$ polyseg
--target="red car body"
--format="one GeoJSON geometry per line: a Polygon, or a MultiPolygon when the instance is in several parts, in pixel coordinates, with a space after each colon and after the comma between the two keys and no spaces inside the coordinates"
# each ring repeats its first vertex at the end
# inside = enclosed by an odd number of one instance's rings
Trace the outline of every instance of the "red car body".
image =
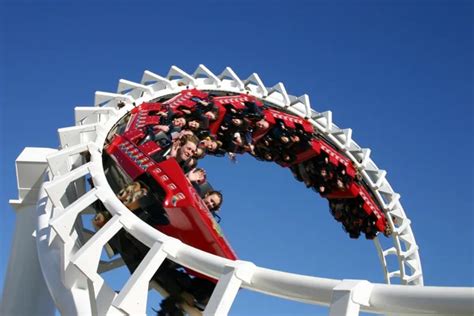
{"type": "Polygon", "coordinates": [[[169,225],[161,225],[156,228],[168,235],[179,239],[186,244],[216,255],[233,260],[237,259],[236,254],[224,236],[219,225],[187,178],[174,158],[170,158],[158,163],[148,156],[148,153],[160,150],[154,142],[150,141],[141,146],[137,146],[124,135],[116,135],[111,143],[107,146],[106,151],[117,163],[121,170],[129,176],[132,180],[136,180],[146,172],[164,191],[162,207],[166,211],[169,221],[169,225]]]}

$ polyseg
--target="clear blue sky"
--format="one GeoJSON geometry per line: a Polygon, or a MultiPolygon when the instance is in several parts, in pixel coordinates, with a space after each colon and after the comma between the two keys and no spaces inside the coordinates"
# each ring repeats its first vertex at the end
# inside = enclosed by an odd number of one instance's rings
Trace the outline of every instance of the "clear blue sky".
{"type": "MultiPolygon", "coordinates": [[[[316,111],[332,110],[336,125],[353,128],[353,138],[362,146],[371,148],[373,159],[379,167],[386,170],[392,187],[401,194],[401,202],[410,218],[420,250],[426,285],[473,286],[473,114],[473,1],[413,1],[229,1],[178,2],[134,1],[64,3],[60,1],[0,1],[0,93],[1,161],[0,281],[3,285],[14,222],[14,213],[8,205],[8,199],[17,197],[14,160],[24,147],[58,147],[57,129],[74,124],[74,106],[92,105],[95,90],[115,92],[120,78],[140,81],[144,69],[165,75],[172,64],[191,73],[201,62],[217,74],[230,65],[243,79],[256,71],[268,87],[282,81],[291,95],[308,93],[316,111]]],[[[250,260],[261,266],[329,278],[360,278],[383,283],[382,271],[372,241],[351,240],[331,217],[326,202],[294,180],[288,170],[243,157],[233,166],[225,159],[208,159],[201,164],[207,168],[214,186],[225,191],[222,228],[241,259],[250,260]]],[[[230,315],[324,315],[326,310],[241,291],[230,315]]]]}

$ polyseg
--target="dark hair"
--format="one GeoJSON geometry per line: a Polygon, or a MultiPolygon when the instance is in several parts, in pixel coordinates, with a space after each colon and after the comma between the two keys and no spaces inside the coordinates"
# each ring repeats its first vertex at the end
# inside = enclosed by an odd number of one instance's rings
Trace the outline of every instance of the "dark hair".
{"type": "Polygon", "coordinates": [[[196,153],[195,153],[193,157],[198,158],[196,159],[200,159],[203,158],[206,154],[206,150],[201,147],[197,147],[196,153]],[[199,155],[198,151],[201,150],[201,152],[199,155]]]}
{"type": "Polygon", "coordinates": [[[209,210],[213,212],[216,211],[219,209],[223,202],[223,194],[219,191],[213,190],[206,193],[205,197],[215,194],[219,197],[220,201],[213,209],[211,209],[209,210]]]}

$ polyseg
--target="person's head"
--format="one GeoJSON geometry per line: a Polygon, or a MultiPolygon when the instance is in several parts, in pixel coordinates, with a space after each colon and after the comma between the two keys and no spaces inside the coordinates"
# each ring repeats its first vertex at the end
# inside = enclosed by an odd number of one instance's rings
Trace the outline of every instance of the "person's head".
{"type": "Polygon", "coordinates": [[[221,192],[217,191],[209,191],[205,196],[203,200],[207,207],[210,211],[217,211],[220,207],[222,204],[223,200],[223,196],[221,192]]]}
{"type": "Polygon", "coordinates": [[[264,119],[262,119],[258,121],[257,120],[256,125],[257,129],[268,129],[270,125],[269,122],[264,119]]]}
{"type": "Polygon", "coordinates": [[[106,211],[101,211],[97,213],[95,217],[93,218],[92,223],[96,230],[100,229],[102,227],[106,224],[108,220],[110,220],[112,216],[109,212],[105,210],[106,211]]]}
{"type": "Polygon", "coordinates": [[[293,161],[293,157],[290,154],[284,153],[282,155],[282,160],[287,163],[288,163],[293,161]]]}
{"type": "Polygon", "coordinates": [[[188,121],[188,128],[192,130],[194,130],[194,131],[199,129],[201,125],[199,121],[195,119],[188,121]]]}
{"type": "Polygon", "coordinates": [[[300,137],[297,135],[291,135],[290,138],[291,141],[295,143],[299,142],[300,141],[300,137]]]}
{"type": "Polygon", "coordinates": [[[232,118],[231,123],[233,124],[231,125],[237,126],[241,126],[243,124],[243,120],[239,118],[232,118]]]}
{"type": "Polygon", "coordinates": [[[182,127],[186,125],[186,119],[183,117],[175,117],[172,121],[172,125],[173,125],[177,127],[182,127]]]}
{"type": "Polygon", "coordinates": [[[270,152],[265,152],[264,155],[264,159],[268,161],[273,161],[273,157],[274,158],[272,153],[270,152]]]}
{"type": "Polygon", "coordinates": [[[186,161],[192,157],[193,157],[196,151],[199,140],[195,135],[191,135],[187,134],[188,135],[185,135],[179,139],[179,148],[177,152],[177,156],[175,157],[178,161],[178,162],[182,161],[186,161]]]}
{"type": "Polygon", "coordinates": [[[193,157],[197,159],[199,159],[203,158],[206,154],[206,152],[204,148],[200,146],[198,147],[197,147],[196,151],[193,157]]]}
{"type": "Polygon", "coordinates": [[[198,176],[198,178],[194,181],[199,184],[203,184],[206,180],[206,173],[204,169],[200,168],[196,168],[195,172],[198,176]]]}
{"type": "Polygon", "coordinates": [[[215,139],[210,137],[206,137],[200,142],[199,146],[206,149],[207,151],[212,152],[216,151],[222,144],[221,142],[215,139]]]}

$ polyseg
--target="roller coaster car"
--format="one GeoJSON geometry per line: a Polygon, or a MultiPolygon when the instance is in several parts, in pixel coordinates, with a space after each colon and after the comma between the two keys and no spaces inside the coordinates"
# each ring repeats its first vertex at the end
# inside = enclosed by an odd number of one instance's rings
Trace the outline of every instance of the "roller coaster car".
{"type": "MultiPolygon", "coordinates": [[[[372,230],[372,228],[389,236],[391,231],[384,214],[378,206],[361,181],[357,180],[357,173],[351,161],[336,150],[323,139],[313,138],[306,149],[297,153],[295,161],[286,165],[291,168],[299,180],[305,182],[309,186],[315,187],[322,197],[332,200],[336,199],[348,204],[357,199],[362,201],[360,210],[365,214],[357,215],[354,217],[356,221],[365,216],[369,217],[374,220],[368,225],[361,225],[363,229],[367,229],[372,230]],[[320,173],[322,168],[321,163],[325,164],[326,180],[324,184],[318,183],[320,176],[319,177],[314,174],[310,176],[305,176],[313,179],[305,179],[297,172],[298,168],[306,168],[307,163],[313,163],[318,166],[315,171],[320,173]],[[324,191],[319,189],[324,187],[324,191]]],[[[370,240],[376,235],[372,232],[365,234],[370,240]]],[[[354,233],[350,232],[351,238],[356,238],[354,233]]]]}
{"type": "Polygon", "coordinates": [[[189,245],[210,253],[233,260],[237,258],[234,252],[222,233],[220,227],[207,207],[191,184],[174,158],[170,158],[158,163],[149,157],[149,153],[155,153],[161,150],[155,142],[150,141],[140,146],[136,145],[124,135],[116,135],[112,142],[106,147],[106,152],[116,163],[123,173],[127,175],[132,181],[139,181],[149,188],[150,195],[142,200],[144,211],[159,216],[158,212],[163,212],[169,223],[165,225],[161,224],[154,225],[157,229],[168,235],[179,239],[189,245]]]}
{"type": "MultiPolygon", "coordinates": [[[[161,148],[153,141],[149,141],[141,145],[137,145],[129,137],[140,139],[143,135],[137,135],[140,131],[132,128],[121,135],[115,135],[105,149],[104,160],[109,162],[129,184],[117,192],[118,198],[132,211],[138,216],[162,232],[198,249],[232,260],[236,260],[237,256],[223,235],[219,225],[200,197],[186,177],[183,171],[174,158],[170,158],[160,162],[154,161],[149,155],[166,149],[161,148]]],[[[158,314],[172,311],[179,315],[184,315],[183,310],[190,315],[199,315],[206,305],[215,286],[216,281],[189,269],[183,269],[169,260],[165,260],[153,277],[152,284],[162,295],[169,297],[161,302],[162,309],[158,314]]],[[[124,231],[120,231],[113,240],[112,244],[121,255],[128,267],[133,272],[144,257],[149,249],[124,231]]]]}
{"type": "Polygon", "coordinates": [[[237,95],[223,96],[216,96],[212,98],[212,102],[218,109],[218,115],[216,120],[210,124],[209,129],[210,133],[214,135],[218,132],[219,128],[223,122],[226,115],[230,111],[237,114],[249,116],[255,119],[256,111],[260,111],[263,107],[263,103],[256,98],[250,95],[242,94],[237,95]]]}

